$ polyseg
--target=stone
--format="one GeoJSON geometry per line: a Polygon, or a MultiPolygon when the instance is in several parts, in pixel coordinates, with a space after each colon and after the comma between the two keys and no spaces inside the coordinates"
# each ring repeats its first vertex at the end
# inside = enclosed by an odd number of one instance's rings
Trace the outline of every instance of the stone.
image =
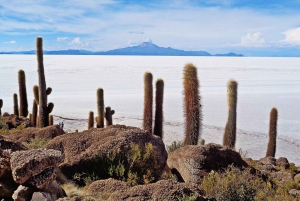
{"type": "Polygon", "coordinates": [[[128,190],[131,186],[126,182],[121,181],[110,178],[109,179],[103,180],[99,180],[92,183],[88,186],[87,191],[89,195],[94,196],[100,196],[104,194],[111,194],[118,190],[120,190],[124,191],[128,190]]]}
{"type": "Polygon", "coordinates": [[[283,167],[281,168],[288,169],[289,167],[289,163],[288,159],[284,157],[281,157],[277,159],[276,162],[276,166],[283,167]]]}
{"type": "Polygon", "coordinates": [[[289,192],[289,194],[293,196],[294,197],[299,198],[300,196],[300,190],[294,189],[290,189],[289,192]]]}
{"type": "Polygon", "coordinates": [[[274,157],[270,156],[262,158],[258,161],[261,162],[263,164],[269,164],[275,166],[276,164],[276,159],[274,157]]]}
{"type": "Polygon", "coordinates": [[[294,177],[294,181],[298,182],[299,184],[300,182],[300,173],[296,174],[294,177]]]}
{"type": "Polygon", "coordinates": [[[61,198],[55,201],[82,201],[82,199],[80,197],[76,196],[72,197],[69,197],[61,198]]]}
{"type": "Polygon", "coordinates": [[[29,127],[30,124],[29,119],[29,118],[24,117],[20,117],[14,114],[9,115],[5,114],[7,115],[3,115],[2,120],[2,122],[8,125],[9,129],[16,128],[21,125],[24,125],[25,127],[29,127]]]}
{"type": "Polygon", "coordinates": [[[289,182],[293,181],[293,176],[292,174],[287,172],[283,170],[282,170],[278,172],[272,172],[271,175],[274,179],[278,180],[283,187],[287,182],[289,182]]]}
{"type": "Polygon", "coordinates": [[[28,184],[40,189],[46,188],[46,187],[56,179],[55,169],[54,167],[50,167],[48,168],[47,168],[43,171],[37,175],[34,176],[29,178],[26,182],[26,184],[28,184]]]}
{"type": "Polygon", "coordinates": [[[261,170],[272,171],[276,171],[275,166],[270,164],[262,164],[261,169],[261,170]]]}
{"type": "Polygon", "coordinates": [[[0,149],[5,150],[7,149],[12,151],[13,152],[22,150],[26,150],[29,149],[22,144],[21,143],[8,138],[9,137],[7,137],[0,135],[0,149]]]}
{"type": "Polygon", "coordinates": [[[134,201],[132,200],[140,201],[138,200],[145,201],[176,201],[185,196],[189,196],[193,195],[195,196],[195,200],[200,201],[204,201],[209,200],[203,196],[204,192],[199,189],[196,184],[188,183],[181,183],[171,180],[161,180],[153,184],[141,185],[135,186],[128,189],[119,190],[111,194],[107,201],[134,201]]]}
{"type": "Polygon", "coordinates": [[[236,167],[242,168],[243,167],[248,167],[248,165],[241,157],[238,153],[227,147],[212,143],[203,146],[197,145],[190,145],[184,146],[170,153],[167,162],[173,173],[178,177],[179,181],[197,183],[201,182],[202,177],[206,175],[213,170],[216,171],[223,170],[232,164],[236,167]]]}
{"type": "MultiPolygon", "coordinates": [[[[94,174],[100,179],[105,179],[111,177],[108,173],[100,169],[103,165],[104,161],[108,161],[109,158],[116,153],[125,158],[122,160],[128,160],[128,156],[133,143],[143,148],[147,144],[152,144],[155,154],[153,154],[153,159],[150,164],[148,163],[144,165],[150,168],[151,172],[155,172],[156,176],[154,178],[157,180],[160,176],[166,164],[167,157],[167,152],[164,144],[161,138],[151,134],[147,131],[134,127],[128,127],[121,125],[113,125],[106,128],[93,128],[82,132],[78,132],[62,135],[57,137],[52,140],[45,146],[46,148],[60,150],[65,156],[63,163],[59,165],[62,173],[66,175],[68,179],[72,179],[75,174],[87,173],[91,175],[94,174]]],[[[130,167],[126,166],[124,171],[128,171],[130,167]]]]}
{"type": "Polygon", "coordinates": [[[42,190],[45,192],[49,193],[50,196],[52,200],[56,200],[60,198],[66,197],[67,196],[65,192],[62,188],[57,182],[55,179],[54,181],[42,190]]]}
{"type": "Polygon", "coordinates": [[[0,178],[3,178],[11,176],[10,157],[10,155],[9,151],[4,150],[0,149],[0,178]]]}
{"type": "Polygon", "coordinates": [[[43,192],[34,192],[32,196],[31,201],[53,201],[53,200],[50,195],[49,193],[43,192]]]}
{"type": "Polygon", "coordinates": [[[14,191],[14,192],[12,196],[13,200],[16,201],[26,201],[30,199],[35,190],[33,187],[29,187],[21,185],[14,191]]]}
{"type": "Polygon", "coordinates": [[[38,149],[23,151],[17,151],[12,153],[11,156],[11,164],[12,174],[14,179],[16,183],[22,184],[26,182],[28,179],[41,173],[47,168],[52,167],[57,167],[59,163],[63,162],[63,157],[60,151],[42,148],[38,149]]]}
{"type": "Polygon", "coordinates": [[[11,198],[11,197],[16,189],[17,189],[18,185],[13,182],[12,178],[8,179],[10,178],[6,178],[4,179],[0,179],[0,197],[2,197],[11,198]]]}

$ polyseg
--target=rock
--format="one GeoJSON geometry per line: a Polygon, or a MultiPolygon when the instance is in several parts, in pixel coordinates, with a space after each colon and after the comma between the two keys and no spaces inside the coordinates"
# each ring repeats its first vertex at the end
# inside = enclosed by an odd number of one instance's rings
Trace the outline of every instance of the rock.
{"type": "MultiPolygon", "coordinates": [[[[132,149],[132,144],[136,144],[143,148],[149,143],[153,145],[153,150],[156,154],[153,154],[153,160],[149,163],[145,163],[145,168],[150,168],[151,172],[156,174],[153,176],[157,181],[166,164],[167,154],[164,143],[161,138],[139,128],[122,126],[123,125],[114,125],[107,128],[94,128],[81,132],[72,133],[59,136],[50,141],[45,147],[52,149],[60,150],[65,156],[64,162],[59,166],[62,172],[71,180],[76,173],[96,174],[100,179],[105,179],[111,177],[106,170],[110,167],[105,167],[105,165],[111,166],[110,165],[112,155],[120,157],[125,161],[129,160],[129,153],[132,149]]],[[[125,165],[125,171],[128,171],[130,167],[125,165]]],[[[118,161],[114,161],[115,164],[118,161]]]]}
{"type": "Polygon", "coordinates": [[[210,143],[203,146],[190,145],[184,146],[170,153],[167,161],[168,165],[181,181],[182,180],[186,182],[200,183],[202,177],[208,174],[212,170],[217,171],[222,170],[226,168],[232,164],[237,167],[247,167],[248,165],[241,157],[238,153],[227,147],[223,147],[220,145],[210,143]]]}
{"type": "Polygon", "coordinates": [[[270,164],[263,164],[261,168],[261,170],[272,171],[276,171],[275,166],[274,166],[270,164]]]}
{"type": "Polygon", "coordinates": [[[1,179],[0,182],[0,197],[2,197],[11,198],[11,197],[16,189],[17,189],[18,186],[14,183],[12,179],[5,178],[7,179],[1,179]]]}
{"type": "Polygon", "coordinates": [[[262,158],[258,161],[261,162],[263,164],[269,164],[275,166],[276,164],[276,159],[274,157],[270,156],[262,158]]]}
{"type": "Polygon", "coordinates": [[[299,198],[300,196],[300,190],[295,189],[291,189],[290,191],[289,189],[289,194],[293,196],[294,197],[295,197],[299,198]]]}
{"type": "Polygon", "coordinates": [[[13,200],[16,201],[25,201],[30,200],[31,197],[35,190],[33,187],[28,187],[21,185],[16,189],[18,190],[15,190],[12,196],[13,200]]]}
{"type": "Polygon", "coordinates": [[[55,169],[54,167],[50,167],[48,168],[47,168],[43,171],[37,175],[34,176],[29,178],[26,182],[26,184],[28,184],[40,189],[44,189],[45,188],[56,179],[55,169]]]}
{"type": "Polygon", "coordinates": [[[45,188],[44,187],[43,191],[49,193],[50,196],[52,200],[56,200],[60,198],[62,198],[67,196],[65,192],[57,182],[55,179],[54,181],[45,188]]]}
{"type": "Polygon", "coordinates": [[[55,201],[82,201],[82,199],[80,197],[76,196],[72,197],[69,197],[61,198],[55,201]]]}
{"type": "Polygon", "coordinates": [[[31,201],[53,201],[51,197],[48,193],[44,192],[34,192],[32,196],[32,197],[31,201]]]}
{"type": "Polygon", "coordinates": [[[276,166],[283,167],[281,168],[288,169],[289,167],[289,163],[288,159],[284,157],[281,157],[277,159],[276,162],[276,166]]]}
{"type": "Polygon", "coordinates": [[[16,128],[22,124],[23,125],[26,127],[29,127],[29,123],[30,123],[28,118],[24,117],[20,117],[14,114],[8,115],[6,113],[5,117],[3,114],[2,121],[3,122],[8,125],[9,129],[16,128]]]}
{"type": "Polygon", "coordinates": [[[54,125],[43,128],[38,128],[32,127],[26,128],[22,130],[12,132],[8,137],[16,141],[23,142],[30,142],[32,139],[37,138],[45,140],[50,140],[56,137],[64,134],[64,131],[58,126],[60,125],[54,125]]]}
{"type": "Polygon", "coordinates": [[[8,177],[11,176],[10,158],[10,153],[7,151],[0,149],[0,178],[8,177]]]}
{"type": "Polygon", "coordinates": [[[300,173],[296,174],[294,177],[294,181],[298,182],[299,184],[300,182],[300,173]]]}
{"type": "Polygon", "coordinates": [[[1,135],[0,136],[0,149],[4,149],[2,150],[8,149],[12,151],[12,152],[17,151],[23,150],[27,150],[27,147],[26,147],[22,144],[19,142],[17,142],[13,140],[8,138],[9,137],[5,137],[1,135]]]}
{"type": "Polygon", "coordinates": [[[63,161],[63,157],[60,151],[42,148],[38,149],[37,149],[25,151],[17,151],[11,154],[11,164],[12,174],[14,179],[17,183],[21,184],[25,183],[28,179],[41,173],[46,169],[50,167],[57,167],[57,165],[63,161]]]}
{"type": "Polygon", "coordinates": [[[110,179],[103,180],[99,180],[92,183],[88,186],[87,191],[91,196],[100,196],[104,194],[111,194],[116,191],[119,190],[125,191],[129,189],[131,187],[128,183],[110,178],[110,179]]]}
{"type": "Polygon", "coordinates": [[[137,200],[146,201],[171,201],[180,200],[184,196],[189,196],[194,195],[197,201],[202,201],[209,200],[202,196],[203,192],[194,184],[190,183],[181,183],[171,180],[161,180],[156,183],[144,185],[135,186],[129,189],[125,189],[114,192],[108,199],[108,201],[130,201],[134,200],[139,201],[137,200]]]}
{"type": "Polygon", "coordinates": [[[287,172],[283,170],[282,170],[278,172],[272,172],[271,175],[274,179],[278,180],[283,187],[287,182],[293,181],[293,176],[292,174],[287,172]]]}

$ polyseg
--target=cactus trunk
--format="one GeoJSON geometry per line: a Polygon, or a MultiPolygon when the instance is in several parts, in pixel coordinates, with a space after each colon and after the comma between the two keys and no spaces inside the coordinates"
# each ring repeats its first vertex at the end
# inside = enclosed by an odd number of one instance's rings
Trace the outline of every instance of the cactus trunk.
{"type": "Polygon", "coordinates": [[[104,128],[104,92],[102,88],[98,88],[97,91],[97,105],[98,115],[96,119],[97,121],[97,128],[104,128]]]}
{"type": "MultiPolygon", "coordinates": [[[[0,99],[0,117],[2,114],[1,110],[3,106],[3,101],[4,100],[0,99]]],[[[1,119],[0,118],[0,120],[1,120],[1,119]]]]}
{"type": "Polygon", "coordinates": [[[31,121],[32,126],[36,127],[37,125],[37,121],[36,123],[37,116],[38,108],[37,104],[35,100],[33,100],[32,116],[32,123],[31,121]]]}
{"type": "Polygon", "coordinates": [[[105,110],[106,108],[105,115],[106,123],[106,127],[111,126],[109,125],[113,125],[112,115],[116,112],[113,110],[111,110],[111,107],[106,107],[105,110]]]}
{"type": "Polygon", "coordinates": [[[235,148],[236,136],[236,127],[237,111],[236,113],[237,105],[237,93],[238,83],[234,80],[229,80],[228,84],[227,85],[228,106],[229,109],[228,114],[228,118],[227,123],[225,129],[223,140],[223,146],[227,146],[231,148],[235,148]]]}
{"type": "Polygon", "coordinates": [[[49,126],[54,125],[53,115],[49,115],[49,126]]]}
{"type": "Polygon", "coordinates": [[[94,115],[93,111],[91,111],[89,112],[88,125],[88,129],[95,127],[94,126],[94,115]]]}
{"type": "Polygon", "coordinates": [[[153,106],[153,88],[152,84],[153,78],[152,74],[150,72],[146,72],[144,75],[144,105],[143,124],[143,129],[149,131],[151,134],[152,132],[153,106]]]}
{"type": "Polygon", "coordinates": [[[156,82],[156,91],[155,104],[156,102],[155,116],[154,131],[153,131],[155,135],[160,136],[162,139],[163,137],[163,104],[164,86],[164,82],[162,79],[158,79],[156,82]]]}
{"type": "Polygon", "coordinates": [[[276,144],[277,130],[277,126],[278,112],[276,108],[272,108],[271,112],[270,113],[269,133],[269,140],[266,154],[267,158],[269,156],[275,157],[276,149],[276,144]]]}
{"type": "Polygon", "coordinates": [[[27,96],[26,85],[26,81],[25,72],[23,70],[19,70],[18,74],[19,92],[20,103],[19,114],[20,116],[27,117],[28,115],[28,103],[27,96]]]}
{"type": "Polygon", "coordinates": [[[18,101],[18,97],[16,93],[15,94],[14,92],[13,97],[14,107],[13,105],[14,113],[15,115],[19,116],[19,110],[18,101]]]}
{"type": "Polygon", "coordinates": [[[202,120],[200,100],[199,89],[199,83],[197,75],[197,68],[192,64],[187,64],[184,69],[184,83],[183,81],[184,89],[184,104],[185,126],[185,136],[184,145],[197,145],[199,139],[201,135],[201,125],[202,127],[201,120],[202,120]]]}

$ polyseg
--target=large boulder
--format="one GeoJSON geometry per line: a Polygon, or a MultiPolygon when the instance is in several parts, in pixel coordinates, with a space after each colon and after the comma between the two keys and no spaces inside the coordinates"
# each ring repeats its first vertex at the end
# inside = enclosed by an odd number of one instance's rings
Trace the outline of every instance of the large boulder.
{"type": "Polygon", "coordinates": [[[204,193],[195,185],[191,183],[181,183],[171,180],[161,180],[155,183],[146,185],[140,185],[127,189],[121,189],[111,194],[107,201],[131,201],[136,200],[136,201],[140,200],[145,201],[171,201],[184,200],[188,200],[187,197],[192,197],[197,201],[204,201],[208,200],[203,195],[204,193]]]}
{"type": "Polygon", "coordinates": [[[24,125],[25,127],[29,127],[30,123],[28,118],[24,117],[20,117],[14,114],[9,115],[9,114],[6,113],[6,114],[2,116],[2,122],[8,125],[9,129],[16,128],[21,125],[24,125]]]}
{"type": "Polygon", "coordinates": [[[238,153],[227,147],[223,147],[217,144],[210,143],[206,145],[190,145],[184,146],[170,153],[167,162],[168,166],[171,168],[172,172],[176,174],[179,179],[187,182],[200,183],[203,176],[207,175],[212,170],[217,171],[226,169],[230,165],[232,164],[237,167],[247,167],[248,165],[241,157],[238,153]]]}
{"type": "Polygon", "coordinates": [[[2,178],[7,177],[11,175],[10,159],[10,155],[9,151],[4,150],[0,149],[0,178],[2,178]]]}
{"type": "Polygon", "coordinates": [[[149,169],[151,175],[156,181],[160,176],[166,164],[167,154],[163,141],[158,137],[142,129],[134,127],[128,127],[120,125],[114,125],[107,128],[94,128],[81,132],[71,133],[56,137],[45,146],[50,149],[55,149],[61,151],[64,155],[64,162],[59,166],[63,173],[71,180],[75,174],[80,174],[84,173],[96,176],[100,179],[105,179],[110,177],[121,178],[114,170],[118,167],[123,166],[125,174],[130,171],[133,173],[137,172],[140,173],[144,171],[146,175],[149,169]],[[139,164],[137,159],[134,165],[130,161],[141,157],[141,154],[148,158],[148,160],[140,160],[139,164]],[[138,169],[129,169],[134,167],[138,169]],[[109,169],[112,171],[109,174],[109,169]]]}
{"type": "Polygon", "coordinates": [[[26,147],[22,144],[19,142],[13,140],[7,137],[3,137],[5,136],[0,135],[0,149],[4,149],[2,150],[8,149],[12,151],[12,152],[17,151],[23,150],[27,150],[27,147],[26,147]]]}
{"type": "MultiPolygon", "coordinates": [[[[49,173],[49,168],[54,167],[53,169],[60,163],[63,161],[63,157],[60,151],[42,148],[40,149],[31,150],[23,151],[17,151],[12,153],[10,162],[11,162],[12,175],[16,183],[23,184],[31,178],[41,179],[42,178],[46,179],[47,178],[52,180],[56,178],[49,173]]],[[[30,185],[31,184],[35,183],[35,182],[31,181],[30,185]]],[[[37,184],[41,184],[41,182],[36,182],[37,184]]],[[[54,174],[53,170],[52,174],[54,174]]]]}

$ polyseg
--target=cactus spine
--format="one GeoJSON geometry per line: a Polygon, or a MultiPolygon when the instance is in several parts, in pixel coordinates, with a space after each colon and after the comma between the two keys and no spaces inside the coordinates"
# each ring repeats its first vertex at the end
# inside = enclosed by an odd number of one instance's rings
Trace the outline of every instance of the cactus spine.
{"type": "Polygon", "coordinates": [[[185,126],[185,136],[184,145],[197,145],[201,134],[201,125],[202,127],[201,120],[202,120],[200,100],[199,89],[199,82],[197,76],[197,68],[192,64],[190,63],[185,66],[184,71],[184,83],[183,81],[184,89],[184,104],[185,126]]]}
{"type": "MultiPolygon", "coordinates": [[[[46,89],[46,85],[44,69],[43,58],[43,51],[42,44],[43,42],[41,37],[38,37],[36,43],[36,51],[38,66],[38,76],[39,84],[38,91],[39,91],[38,95],[39,99],[38,103],[39,105],[39,127],[43,128],[49,125],[49,112],[50,114],[52,110],[54,106],[54,104],[53,103],[49,103],[49,105],[47,105],[47,93],[48,89],[46,89]]],[[[51,92],[49,93],[48,91],[49,95],[51,92]]]]}
{"type": "Polygon", "coordinates": [[[53,115],[49,115],[49,126],[53,125],[54,124],[53,115]]]}
{"type": "Polygon", "coordinates": [[[13,105],[14,113],[15,115],[19,116],[19,110],[18,101],[18,97],[16,93],[15,94],[14,92],[13,97],[14,107],[13,105]]]}
{"type": "Polygon", "coordinates": [[[275,157],[276,149],[276,144],[277,130],[277,126],[278,112],[276,108],[272,108],[271,112],[270,113],[269,133],[269,140],[266,154],[267,158],[269,156],[275,157]]]}
{"type": "Polygon", "coordinates": [[[29,116],[28,115],[28,104],[27,97],[26,84],[26,80],[25,73],[22,69],[20,70],[19,70],[18,74],[19,92],[20,102],[19,115],[25,117],[29,116]]]}
{"type": "Polygon", "coordinates": [[[93,111],[91,111],[89,112],[88,125],[88,129],[95,127],[94,126],[94,115],[93,111]]]}
{"type": "Polygon", "coordinates": [[[236,113],[237,105],[237,93],[238,83],[234,80],[229,80],[229,81],[227,85],[227,89],[228,107],[229,109],[228,114],[228,118],[227,123],[225,129],[223,140],[223,146],[227,146],[231,148],[235,148],[236,136],[236,127],[237,111],[236,113]]]}
{"type": "MultiPolygon", "coordinates": [[[[4,100],[0,99],[0,117],[2,114],[1,110],[3,106],[3,101],[4,100]]],[[[1,120],[1,119],[0,118],[0,120],[1,120]]]]}
{"type": "Polygon", "coordinates": [[[154,132],[154,134],[163,138],[163,104],[164,86],[164,82],[162,79],[158,79],[156,82],[156,91],[155,104],[156,102],[155,115],[154,132]]]}
{"type": "Polygon", "coordinates": [[[116,112],[113,110],[111,110],[111,107],[106,107],[105,109],[106,111],[105,112],[106,126],[107,127],[111,125],[113,125],[112,115],[116,112]]]}
{"type": "Polygon", "coordinates": [[[97,127],[98,128],[104,128],[104,92],[102,88],[98,88],[97,91],[97,104],[98,116],[96,117],[97,127]]]}
{"type": "Polygon", "coordinates": [[[153,88],[152,84],[153,78],[152,74],[150,72],[146,72],[144,75],[144,105],[143,124],[143,129],[149,131],[151,134],[152,132],[152,125],[153,111],[152,113],[153,107],[153,88]]]}

